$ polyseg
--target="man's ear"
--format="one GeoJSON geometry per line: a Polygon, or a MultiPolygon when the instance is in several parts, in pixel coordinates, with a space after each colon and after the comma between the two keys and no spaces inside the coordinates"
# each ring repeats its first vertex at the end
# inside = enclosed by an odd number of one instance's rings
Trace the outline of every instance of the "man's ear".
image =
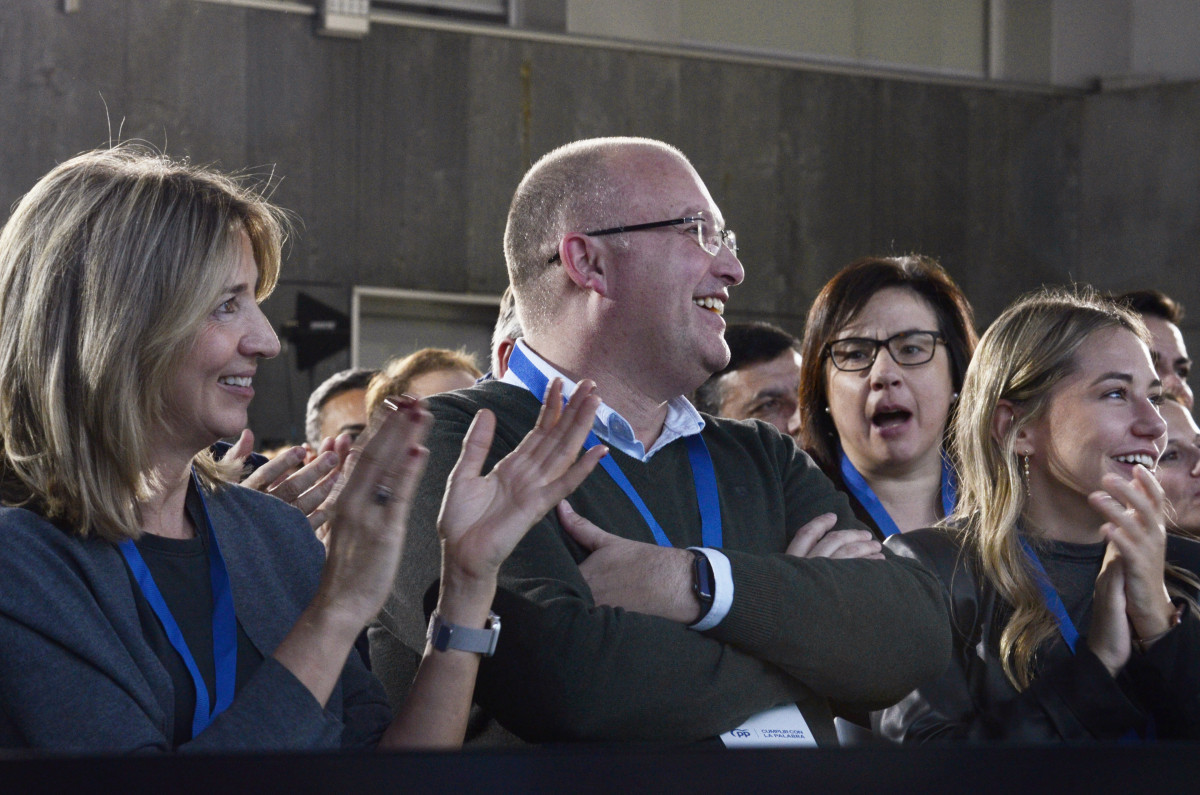
{"type": "MultiPolygon", "coordinates": [[[[1022,408],[1008,399],[1000,399],[993,414],[991,431],[993,439],[998,445],[1003,446],[1003,440],[1010,432],[1014,422],[1022,415],[1022,408]]],[[[1027,455],[1032,453],[1034,438],[1036,434],[1033,428],[1026,424],[1017,431],[1013,448],[1018,455],[1027,455]]]]}
{"type": "Polygon", "coordinates": [[[607,296],[607,264],[604,260],[602,247],[592,238],[581,233],[573,232],[565,235],[560,242],[559,249],[560,258],[568,278],[582,289],[594,292],[601,296],[607,296]]]}
{"type": "Polygon", "coordinates": [[[498,378],[503,377],[508,368],[508,362],[516,343],[515,339],[507,336],[499,345],[497,349],[497,364],[499,365],[498,372],[493,375],[498,378]]]}

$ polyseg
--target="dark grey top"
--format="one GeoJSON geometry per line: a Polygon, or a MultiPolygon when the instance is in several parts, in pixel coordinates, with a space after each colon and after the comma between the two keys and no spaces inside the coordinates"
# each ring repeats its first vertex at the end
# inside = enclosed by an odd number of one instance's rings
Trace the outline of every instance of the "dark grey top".
{"type": "MultiPolygon", "coordinates": [[[[1103,546],[1042,542],[1037,545],[1038,556],[1081,636],[1073,654],[1057,634],[1037,650],[1033,682],[1018,692],[1004,674],[1000,652],[1002,634],[1013,612],[982,573],[976,556],[955,531],[923,529],[889,537],[886,547],[923,563],[941,579],[951,611],[954,645],[950,667],[939,677],[924,683],[897,704],[874,715],[876,732],[892,740],[907,743],[960,741],[1041,743],[1113,741],[1132,735],[1162,739],[1196,739],[1200,734],[1200,621],[1189,606],[1181,623],[1144,653],[1135,650],[1120,673],[1114,678],[1085,643],[1095,580],[1103,555],[1103,546]]],[[[1168,535],[1166,562],[1194,575],[1200,571],[1200,543],[1168,535]]],[[[1194,598],[1196,589],[1168,573],[1168,578],[1194,598]]]]}
{"type": "MultiPolygon", "coordinates": [[[[126,565],[116,546],[103,540],[77,538],[29,510],[0,507],[0,715],[0,748],[37,748],[79,751],[153,752],[173,750],[175,696],[170,675],[146,639],[126,565]]],[[[229,571],[238,622],[264,659],[260,668],[240,687],[233,704],[196,738],[178,747],[179,751],[276,750],[376,745],[391,716],[381,686],[352,654],[324,710],[300,681],[270,656],[315,594],[324,554],[302,514],[278,499],[231,485],[207,497],[209,513],[229,571]]]]}

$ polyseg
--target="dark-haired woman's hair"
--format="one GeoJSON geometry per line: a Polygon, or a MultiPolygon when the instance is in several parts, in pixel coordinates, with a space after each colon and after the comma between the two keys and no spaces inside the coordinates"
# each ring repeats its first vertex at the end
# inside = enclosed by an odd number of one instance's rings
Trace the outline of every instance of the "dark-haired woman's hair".
{"type": "Polygon", "coordinates": [[[960,391],[966,369],[978,340],[972,307],[958,286],[935,260],[918,254],[899,257],[867,257],[852,262],[830,279],[818,295],[809,311],[801,351],[802,358],[800,387],[801,443],[818,464],[828,470],[836,468],[837,432],[827,406],[825,367],[826,346],[840,330],[851,322],[876,293],[887,288],[909,289],[928,303],[934,312],[949,355],[953,390],[960,391]]]}

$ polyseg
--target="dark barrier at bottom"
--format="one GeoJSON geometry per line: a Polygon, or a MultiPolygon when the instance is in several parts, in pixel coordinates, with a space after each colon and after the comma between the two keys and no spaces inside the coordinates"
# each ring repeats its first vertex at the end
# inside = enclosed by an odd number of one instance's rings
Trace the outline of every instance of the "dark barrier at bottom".
{"type": "Polygon", "coordinates": [[[621,792],[743,793],[785,791],[807,794],[833,792],[897,793],[1030,793],[1200,792],[1200,744],[1161,744],[1147,747],[1113,746],[1074,747],[870,748],[780,751],[719,751],[646,746],[630,747],[577,746],[509,751],[471,751],[459,753],[351,753],[167,756],[141,758],[34,756],[0,752],[0,792],[127,793],[153,791],[161,793],[268,792],[308,793],[621,792]]]}

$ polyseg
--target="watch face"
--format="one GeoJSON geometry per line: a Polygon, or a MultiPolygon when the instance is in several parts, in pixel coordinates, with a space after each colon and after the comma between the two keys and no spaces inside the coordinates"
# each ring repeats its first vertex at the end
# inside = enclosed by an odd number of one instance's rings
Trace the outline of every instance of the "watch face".
{"type": "Polygon", "coordinates": [[[434,647],[440,650],[445,650],[449,648],[453,633],[452,629],[444,625],[440,625],[435,635],[433,643],[434,647]]]}
{"type": "Polygon", "coordinates": [[[699,552],[694,552],[695,556],[694,565],[694,591],[699,600],[706,606],[713,602],[713,585],[714,577],[711,565],[706,555],[699,552]]]}

